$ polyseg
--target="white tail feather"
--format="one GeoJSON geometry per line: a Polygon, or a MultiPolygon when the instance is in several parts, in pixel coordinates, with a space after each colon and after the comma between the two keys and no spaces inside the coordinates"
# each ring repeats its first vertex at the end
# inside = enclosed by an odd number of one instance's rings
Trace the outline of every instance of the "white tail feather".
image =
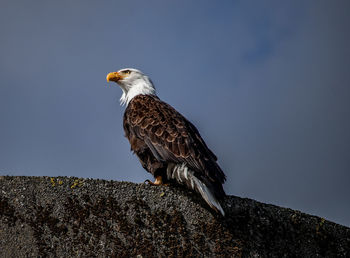
{"type": "Polygon", "coordinates": [[[186,165],[187,164],[169,164],[167,170],[167,175],[169,179],[175,179],[178,183],[182,184],[186,184],[187,186],[188,187],[196,191],[201,194],[202,198],[207,202],[209,206],[215,210],[219,211],[224,217],[226,215],[225,214],[219,202],[215,197],[208,187],[194,175],[194,172],[189,169],[186,165]]]}

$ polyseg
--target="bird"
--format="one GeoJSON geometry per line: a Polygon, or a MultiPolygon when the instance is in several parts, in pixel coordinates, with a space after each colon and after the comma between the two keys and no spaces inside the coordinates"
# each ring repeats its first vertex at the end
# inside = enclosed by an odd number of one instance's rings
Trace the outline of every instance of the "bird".
{"type": "Polygon", "coordinates": [[[163,101],[157,96],[155,87],[151,79],[138,69],[130,68],[125,68],[115,72],[108,73],[106,78],[108,82],[116,82],[120,87],[122,91],[120,102],[122,106],[126,106],[123,118],[123,126],[125,135],[129,142],[131,147],[131,151],[137,156],[143,168],[154,176],[155,181],[146,180],[149,184],[157,186],[164,185],[181,185],[190,190],[198,193],[213,210],[225,216],[225,213],[220,203],[226,195],[223,186],[226,176],[218,164],[216,155],[210,150],[197,129],[192,123],[170,105],[163,101]]]}

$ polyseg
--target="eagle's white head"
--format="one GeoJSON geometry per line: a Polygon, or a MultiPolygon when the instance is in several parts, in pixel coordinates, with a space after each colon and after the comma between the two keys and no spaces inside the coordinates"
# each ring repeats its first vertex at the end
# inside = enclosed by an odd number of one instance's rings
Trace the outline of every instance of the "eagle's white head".
{"type": "Polygon", "coordinates": [[[156,91],[154,86],[150,78],[137,69],[129,68],[125,68],[116,72],[112,72],[107,75],[107,82],[112,81],[117,82],[123,91],[120,101],[122,105],[128,105],[131,100],[136,96],[141,94],[148,95],[156,95],[156,91]]]}

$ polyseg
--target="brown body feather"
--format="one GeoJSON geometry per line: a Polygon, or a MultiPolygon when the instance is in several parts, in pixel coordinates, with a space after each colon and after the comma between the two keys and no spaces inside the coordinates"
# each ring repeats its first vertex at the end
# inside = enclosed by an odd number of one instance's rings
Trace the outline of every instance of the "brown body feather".
{"type": "Polygon", "coordinates": [[[222,199],[225,195],[222,185],[227,177],[216,162],[217,158],[207,146],[194,125],[172,107],[153,95],[138,95],[132,99],[125,111],[123,125],[126,135],[131,145],[131,149],[138,157],[143,167],[155,176],[161,175],[165,181],[175,181],[199,192],[199,188],[194,187],[192,182],[187,174],[179,174],[175,175],[175,171],[174,167],[182,165],[186,166],[194,177],[206,185],[206,186],[217,199],[222,199]]]}

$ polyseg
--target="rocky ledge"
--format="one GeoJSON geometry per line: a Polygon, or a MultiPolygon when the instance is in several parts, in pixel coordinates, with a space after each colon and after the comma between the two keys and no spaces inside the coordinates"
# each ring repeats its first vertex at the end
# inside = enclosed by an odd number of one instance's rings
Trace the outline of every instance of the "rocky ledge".
{"type": "Polygon", "coordinates": [[[167,186],[156,187],[143,184],[67,177],[22,177],[0,176],[0,257],[124,257],[181,256],[212,257],[216,256],[237,257],[350,257],[350,229],[318,217],[309,215],[293,210],[233,196],[228,196],[222,204],[227,216],[223,217],[209,209],[199,196],[182,188],[167,186]]]}

